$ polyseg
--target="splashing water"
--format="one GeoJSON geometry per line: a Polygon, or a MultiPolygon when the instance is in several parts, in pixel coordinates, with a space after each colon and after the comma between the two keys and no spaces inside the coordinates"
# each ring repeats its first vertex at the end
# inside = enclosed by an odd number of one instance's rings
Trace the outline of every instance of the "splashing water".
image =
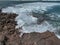
{"type": "MultiPolygon", "coordinates": [[[[43,33],[41,32],[46,32],[48,30],[52,32],[53,32],[57,29],[53,27],[51,23],[48,22],[50,21],[44,20],[41,24],[37,24],[37,22],[38,18],[32,16],[32,11],[36,12],[34,13],[38,13],[38,12],[43,14],[44,12],[45,11],[47,11],[47,7],[49,7],[55,5],[59,5],[59,3],[44,3],[38,2],[36,3],[30,3],[26,4],[28,3],[21,4],[11,7],[3,8],[2,11],[3,12],[7,13],[5,12],[10,13],[14,13],[18,14],[18,15],[15,20],[16,20],[18,25],[17,24],[16,28],[22,27],[22,30],[18,30],[23,33],[21,35],[24,33],[38,32],[43,33]],[[41,10],[45,10],[43,11],[41,10]]],[[[53,19],[54,15],[47,15],[50,16],[51,19],[53,19]]],[[[58,36],[57,36],[58,38],[60,37],[58,36]]],[[[47,18],[47,17],[46,16],[46,18],[47,18]]]]}

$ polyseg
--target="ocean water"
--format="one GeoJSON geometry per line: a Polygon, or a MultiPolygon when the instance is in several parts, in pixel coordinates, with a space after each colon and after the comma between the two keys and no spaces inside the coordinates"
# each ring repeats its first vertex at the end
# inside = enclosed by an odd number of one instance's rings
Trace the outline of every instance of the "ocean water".
{"type": "Polygon", "coordinates": [[[22,27],[22,31],[21,29],[19,30],[22,34],[25,33],[38,32],[42,33],[48,31],[54,32],[58,38],[60,38],[59,34],[60,36],[59,28],[60,30],[59,26],[60,28],[60,12],[59,14],[60,10],[60,3],[46,3],[40,2],[36,2],[34,3],[27,3],[19,4],[14,6],[10,6],[2,9],[2,12],[7,13],[14,13],[18,14],[18,15],[15,20],[16,21],[17,21],[18,26],[17,24],[16,28],[22,27]],[[37,20],[38,20],[41,15],[44,19],[45,17],[45,19],[41,24],[37,24],[37,20]],[[33,11],[35,14],[38,14],[34,16],[36,16],[35,18],[32,14],[33,11]],[[44,15],[43,16],[43,14],[44,14],[44,15]],[[38,16],[38,17],[37,18],[37,16],[38,16]]]}

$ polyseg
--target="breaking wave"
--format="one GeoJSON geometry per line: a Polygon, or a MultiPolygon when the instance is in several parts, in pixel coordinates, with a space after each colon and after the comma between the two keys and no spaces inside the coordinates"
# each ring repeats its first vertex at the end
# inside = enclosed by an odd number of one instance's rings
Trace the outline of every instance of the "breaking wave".
{"type": "Polygon", "coordinates": [[[58,38],[60,38],[59,35],[60,31],[59,33],[60,21],[60,7],[59,3],[44,3],[39,2],[35,3],[28,3],[20,4],[15,6],[4,8],[3,7],[2,12],[7,13],[5,12],[10,13],[14,13],[18,14],[18,15],[15,20],[16,20],[18,25],[17,24],[16,28],[22,27],[22,31],[21,29],[20,32],[25,33],[38,32],[42,33],[43,32],[48,31],[48,30],[55,33],[58,38]],[[41,24],[36,24],[39,22],[41,24]]]}

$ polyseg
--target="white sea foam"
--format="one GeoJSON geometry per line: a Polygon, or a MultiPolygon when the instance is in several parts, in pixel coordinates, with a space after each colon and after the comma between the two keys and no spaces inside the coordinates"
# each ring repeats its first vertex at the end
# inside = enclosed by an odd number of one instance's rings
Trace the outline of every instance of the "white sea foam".
{"type": "MultiPolygon", "coordinates": [[[[36,3],[30,3],[26,4],[28,3],[21,4],[11,7],[3,8],[2,11],[3,12],[7,13],[6,12],[10,13],[14,13],[18,14],[18,15],[15,20],[16,20],[18,25],[17,24],[16,28],[22,27],[22,30],[19,30],[20,32],[25,33],[38,32],[43,33],[41,32],[46,32],[48,30],[52,32],[55,32],[53,31],[57,29],[56,28],[52,28],[54,27],[47,21],[45,21],[39,25],[35,23],[37,23],[37,18],[32,16],[31,13],[32,11],[37,10],[34,12],[41,11],[39,12],[44,13],[44,12],[40,10],[45,10],[46,12],[46,8],[54,5],[59,5],[59,3],[44,3],[38,2],[36,3]]],[[[53,17],[53,16],[52,15],[52,17],[53,17]]],[[[58,37],[58,36],[57,35],[57,37],[58,37]]]]}

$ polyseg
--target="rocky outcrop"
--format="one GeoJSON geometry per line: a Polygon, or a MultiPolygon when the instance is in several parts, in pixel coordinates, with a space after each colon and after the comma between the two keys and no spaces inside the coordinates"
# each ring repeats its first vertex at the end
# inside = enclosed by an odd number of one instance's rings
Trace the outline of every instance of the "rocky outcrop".
{"type": "Polygon", "coordinates": [[[48,31],[47,32],[41,33],[34,33],[36,32],[31,33],[27,34],[29,33],[23,35],[21,39],[21,44],[24,45],[60,45],[59,41],[60,43],[60,39],[57,38],[54,33],[52,33],[48,31]]]}
{"type": "Polygon", "coordinates": [[[20,38],[18,32],[17,28],[16,30],[15,27],[17,25],[15,19],[15,17],[18,15],[14,14],[10,14],[4,13],[0,13],[0,45],[20,45],[20,39],[19,41],[20,38]]]}

